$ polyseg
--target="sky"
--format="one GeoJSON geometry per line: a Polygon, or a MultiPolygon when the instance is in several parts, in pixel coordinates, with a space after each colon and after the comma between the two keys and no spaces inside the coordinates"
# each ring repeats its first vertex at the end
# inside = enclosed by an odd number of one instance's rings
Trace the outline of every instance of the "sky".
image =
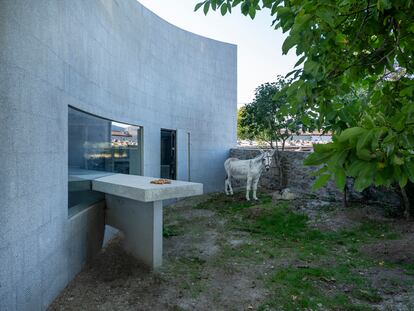
{"type": "Polygon", "coordinates": [[[263,83],[275,81],[278,75],[284,75],[292,70],[297,60],[294,50],[287,55],[282,55],[281,47],[286,36],[281,30],[275,30],[271,27],[272,19],[269,10],[259,11],[254,21],[240,13],[240,7],[235,8],[231,14],[223,17],[220,13],[211,11],[205,16],[201,9],[194,13],[194,7],[200,0],[137,0],[143,5],[165,20],[179,27],[191,32],[214,39],[238,45],[238,105],[250,103],[254,97],[254,89],[263,83]]]}

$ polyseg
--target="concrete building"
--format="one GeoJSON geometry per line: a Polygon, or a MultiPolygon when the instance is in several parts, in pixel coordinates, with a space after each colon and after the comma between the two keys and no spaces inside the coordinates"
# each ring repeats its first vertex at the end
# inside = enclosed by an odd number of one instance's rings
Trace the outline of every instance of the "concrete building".
{"type": "MultiPolygon", "coordinates": [[[[69,111],[76,111],[97,117],[140,127],[142,142],[140,165],[135,171],[147,176],[159,177],[166,164],[161,163],[161,130],[172,135],[174,155],[169,172],[178,180],[189,180],[203,183],[205,192],[222,189],[224,177],[223,163],[231,148],[236,144],[236,87],[237,55],[236,46],[216,41],[187,32],[166,22],[146,9],[135,0],[31,0],[1,0],[0,5],[0,135],[2,139],[0,150],[0,310],[44,310],[81,269],[87,260],[99,251],[102,244],[105,202],[98,194],[93,203],[72,213],[68,213],[68,157],[82,143],[76,144],[76,132],[70,130],[69,111]]],[[[110,126],[103,124],[100,139],[110,139],[110,126]]]]}

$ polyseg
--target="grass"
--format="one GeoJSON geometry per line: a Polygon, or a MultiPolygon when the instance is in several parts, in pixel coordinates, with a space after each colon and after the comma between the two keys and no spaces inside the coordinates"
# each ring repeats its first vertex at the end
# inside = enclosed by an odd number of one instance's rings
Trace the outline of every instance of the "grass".
{"type": "Polygon", "coordinates": [[[208,275],[205,274],[204,269],[206,261],[200,258],[196,257],[179,257],[173,262],[171,264],[169,271],[171,271],[176,277],[180,277],[180,290],[186,291],[190,293],[193,298],[197,298],[199,294],[206,290],[206,279],[208,279],[208,275]]]}
{"type": "Polygon", "coordinates": [[[413,275],[414,275],[414,263],[409,263],[411,264],[404,264],[402,265],[404,269],[406,274],[413,275]]]}
{"type": "MultiPolygon", "coordinates": [[[[218,264],[222,264],[227,260],[239,260],[256,264],[268,260],[289,262],[287,266],[278,267],[274,273],[264,280],[269,291],[275,294],[261,306],[260,310],[373,310],[372,305],[381,302],[382,298],[379,292],[371,286],[371,281],[359,272],[373,267],[378,267],[378,261],[363,257],[359,250],[365,244],[385,239],[399,239],[399,234],[395,233],[389,225],[366,219],[358,227],[347,230],[323,232],[308,226],[308,217],[292,210],[288,203],[281,203],[276,206],[272,205],[270,196],[263,196],[259,204],[244,201],[237,198],[217,195],[210,200],[196,207],[215,211],[227,219],[227,229],[246,232],[250,233],[253,243],[244,244],[236,248],[222,245],[220,254],[217,259],[218,264]],[[295,265],[294,261],[300,261],[301,265],[295,265]]],[[[414,274],[414,265],[405,265],[406,274],[414,274]]]]}
{"type": "Polygon", "coordinates": [[[163,228],[163,237],[166,238],[170,238],[174,236],[177,236],[183,233],[183,229],[182,226],[176,225],[164,225],[163,228]]]}

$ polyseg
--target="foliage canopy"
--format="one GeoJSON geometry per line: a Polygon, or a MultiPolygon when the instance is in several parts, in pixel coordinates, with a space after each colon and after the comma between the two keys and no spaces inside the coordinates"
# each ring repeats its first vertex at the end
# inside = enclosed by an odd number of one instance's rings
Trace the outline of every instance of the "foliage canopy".
{"type": "Polygon", "coordinates": [[[299,60],[289,75],[295,80],[286,89],[290,115],[296,115],[308,129],[332,130],[334,134],[332,144],[315,146],[315,151],[305,162],[310,165],[325,164],[316,185],[323,186],[332,176],[340,188],[344,189],[346,176],[354,176],[357,191],[372,185],[399,185],[403,191],[408,181],[414,182],[414,12],[413,0],[325,0],[319,1],[303,0],[207,0],[197,4],[196,9],[203,7],[205,15],[210,9],[219,11],[224,15],[231,12],[233,8],[239,6],[243,14],[254,18],[258,10],[267,9],[274,18],[272,27],[290,33],[282,45],[283,54],[295,47],[299,60]]]}
{"type": "Polygon", "coordinates": [[[245,106],[240,112],[239,124],[240,134],[244,137],[250,139],[254,139],[268,142],[272,148],[278,148],[278,141],[282,141],[282,149],[284,149],[284,142],[299,130],[299,122],[286,114],[286,86],[291,82],[279,76],[276,82],[268,83],[263,84],[256,88],[255,93],[255,97],[253,101],[245,106]],[[273,99],[277,93],[278,95],[277,99],[273,99]]]}

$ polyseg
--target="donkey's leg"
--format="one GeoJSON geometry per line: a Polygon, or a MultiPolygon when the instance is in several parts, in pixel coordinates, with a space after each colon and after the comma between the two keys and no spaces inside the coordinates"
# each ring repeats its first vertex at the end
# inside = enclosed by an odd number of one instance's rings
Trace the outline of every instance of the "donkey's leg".
{"type": "Polygon", "coordinates": [[[231,178],[229,178],[228,183],[229,187],[230,195],[233,195],[233,189],[231,183],[231,178]]]}
{"type": "Polygon", "coordinates": [[[246,200],[249,201],[250,201],[249,193],[251,188],[252,180],[253,179],[249,176],[247,177],[246,192],[246,200]]]}
{"type": "Polygon", "coordinates": [[[226,170],[227,173],[226,180],[229,191],[229,194],[232,195],[233,195],[233,191],[231,183],[231,177],[230,172],[226,170]]]}
{"type": "Polygon", "coordinates": [[[226,178],[225,176],[225,194],[228,195],[232,193],[229,193],[229,188],[231,191],[231,187],[230,183],[231,179],[230,170],[225,163],[226,178]]]}
{"type": "Polygon", "coordinates": [[[254,200],[258,200],[257,195],[256,197],[257,188],[259,180],[259,178],[255,178],[257,179],[254,179],[252,183],[253,193],[253,198],[254,200]]]}
{"type": "Polygon", "coordinates": [[[229,176],[230,175],[226,175],[225,182],[225,194],[227,195],[231,194],[229,192],[230,187],[229,176]]]}

